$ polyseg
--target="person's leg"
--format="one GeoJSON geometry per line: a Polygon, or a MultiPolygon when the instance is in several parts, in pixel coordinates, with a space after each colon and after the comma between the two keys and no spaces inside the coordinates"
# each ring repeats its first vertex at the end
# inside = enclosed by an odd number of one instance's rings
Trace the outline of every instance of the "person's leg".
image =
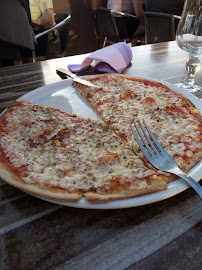
{"type": "Polygon", "coordinates": [[[13,66],[14,65],[14,61],[9,59],[0,59],[0,68],[9,66],[13,66]]]}
{"type": "Polygon", "coordinates": [[[20,49],[12,44],[2,41],[0,41],[0,67],[5,67],[14,65],[14,60],[19,61],[21,60],[20,49]]]}

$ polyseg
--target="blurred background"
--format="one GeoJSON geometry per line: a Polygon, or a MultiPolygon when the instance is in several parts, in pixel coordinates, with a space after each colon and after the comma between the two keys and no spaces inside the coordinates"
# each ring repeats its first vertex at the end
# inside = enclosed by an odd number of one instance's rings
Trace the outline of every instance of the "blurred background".
{"type": "Polygon", "coordinates": [[[102,47],[103,41],[102,34],[99,28],[96,17],[96,10],[98,6],[106,7],[107,3],[107,0],[53,0],[54,12],[70,12],[72,17],[71,18],[70,30],[69,35],[69,40],[66,51],[66,56],[91,52],[101,47],[102,47]]]}

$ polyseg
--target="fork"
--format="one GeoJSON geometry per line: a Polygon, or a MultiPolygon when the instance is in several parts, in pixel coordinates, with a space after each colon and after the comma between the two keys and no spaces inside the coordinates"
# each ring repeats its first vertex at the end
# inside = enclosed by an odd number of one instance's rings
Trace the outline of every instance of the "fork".
{"type": "Polygon", "coordinates": [[[131,128],[137,142],[144,155],[147,159],[154,167],[163,171],[172,173],[182,178],[194,189],[201,199],[202,199],[202,186],[188,175],[180,169],[174,160],[163,148],[157,140],[154,135],[149,128],[144,119],[143,120],[143,121],[145,128],[143,126],[141,122],[139,120],[139,124],[141,128],[141,131],[136,123],[132,124],[131,123],[131,128]],[[134,125],[137,131],[137,133],[135,130],[133,126],[134,125]],[[148,135],[149,133],[150,137],[148,135]],[[150,138],[151,136],[152,140],[150,138]]]}

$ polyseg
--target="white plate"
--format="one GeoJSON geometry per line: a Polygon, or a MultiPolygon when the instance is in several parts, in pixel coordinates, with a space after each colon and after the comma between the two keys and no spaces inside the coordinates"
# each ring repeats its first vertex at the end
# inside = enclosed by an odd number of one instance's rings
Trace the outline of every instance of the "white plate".
{"type": "MultiPolygon", "coordinates": [[[[73,113],[83,117],[88,117],[94,119],[100,119],[98,115],[97,115],[86,101],[77,91],[72,85],[72,79],[66,79],[37,89],[30,92],[18,99],[19,100],[24,100],[39,104],[56,108],[69,113],[73,113]]],[[[54,203],[66,206],[74,207],[78,208],[95,209],[117,209],[133,207],[144,205],[160,201],[173,196],[185,190],[189,187],[183,180],[177,180],[168,184],[168,189],[158,192],[150,194],[132,198],[121,200],[117,200],[109,202],[103,203],[91,203],[87,201],[84,197],[78,202],[74,203],[70,202],[62,202],[55,200],[51,200],[43,197],[35,196],[38,198],[54,203]]],[[[168,87],[172,90],[181,94],[192,102],[196,107],[200,109],[202,115],[202,102],[198,98],[191,94],[167,82],[156,80],[156,81],[160,82],[168,87]]],[[[201,180],[202,174],[202,159],[189,172],[190,176],[197,181],[201,180]]],[[[147,78],[147,79],[155,80],[151,78],[147,78]]]]}

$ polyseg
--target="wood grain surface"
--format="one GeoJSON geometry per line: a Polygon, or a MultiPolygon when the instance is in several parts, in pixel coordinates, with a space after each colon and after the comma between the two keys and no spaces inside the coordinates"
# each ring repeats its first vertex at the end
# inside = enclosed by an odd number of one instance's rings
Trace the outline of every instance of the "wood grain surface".
{"type": "MultiPolygon", "coordinates": [[[[200,199],[191,188],[171,198],[148,205],[125,209],[109,210],[92,210],[72,208],[54,204],[35,198],[14,188],[0,180],[0,270],[21,269],[39,269],[98,270],[110,269],[119,270],[127,269],[150,270],[166,269],[179,270],[200,269],[202,262],[202,228],[201,224],[202,214],[202,205],[200,199]]],[[[74,56],[0,69],[0,111],[2,111],[19,97],[32,90],[61,80],[54,70],[58,68],[65,67],[69,64],[81,63],[86,55],[74,56]]],[[[175,41],[157,44],[132,47],[133,55],[132,63],[123,73],[138,76],[150,77],[174,83],[182,81],[185,75],[185,65],[188,55],[177,47],[175,41]]],[[[202,74],[201,69],[196,76],[196,83],[202,86],[202,74]]],[[[202,99],[202,93],[196,93],[198,97],[202,99]]]]}

